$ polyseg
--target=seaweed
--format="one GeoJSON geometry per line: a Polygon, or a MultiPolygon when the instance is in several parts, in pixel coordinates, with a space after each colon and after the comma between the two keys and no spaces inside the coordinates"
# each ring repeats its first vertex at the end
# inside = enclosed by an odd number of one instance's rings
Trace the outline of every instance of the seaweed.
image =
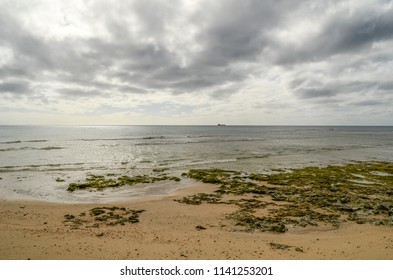
{"type": "Polygon", "coordinates": [[[224,203],[237,205],[240,209],[225,216],[242,230],[249,231],[254,230],[280,232],[286,232],[288,224],[297,227],[318,226],[322,224],[328,224],[338,228],[343,221],[348,220],[360,224],[366,223],[382,226],[393,226],[393,163],[387,162],[356,162],[349,164],[336,166],[316,167],[309,167],[287,170],[277,170],[270,174],[247,173],[217,169],[200,169],[192,170],[182,175],[201,182],[217,184],[218,188],[213,194],[203,193],[176,200],[178,202],[197,205],[204,203],[224,203]],[[226,202],[223,198],[229,194],[239,196],[239,199],[232,199],[226,202]],[[263,216],[255,214],[256,209],[267,208],[263,216]],[[244,198],[245,195],[253,195],[254,199],[244,198]]]}
{"type": "MultiPolygon", "coordinates": [[[[291,246],[284,244],[277,243],[271,242],[268,244],[272,247],[271,248],[275,249],[284,250],[288,249],[293,246],[291,246]]],[[[300,248],[296,248],[296,250],[298,251],[297,249],[301,249],[300,248]]]]}
{"type": "MultiPolygon", "coordinates": [[[[141,175],[130,177],[125,175],[115,178],[105,178],[105,176],[99,175],[90,175],[86,178],[86,182],[80,183],[70,183],[66,191],[72,192],[77,190],[90,189],[95,189],[101,191],[107,188],[116,188],[121,187],[127,185],[131,186],[136,184],[145,183],[152,183],[160,181],[180,181],[180,178],[172,176],[168,176],[164,175],[165,176],[150,177],[146,175],[141,175]]],[[[110,174],[110,177],[113,177],[115,175],[110,174]]]]}
{"type": "MultiPolygon", "coordinates": [[[[70,225],[74,229],[78,228],[83,224],[85,224],[86,228],[97,228],[104,225],[109,226],[124,225],[128,223],[134,224],[139,222],[139,215],[145,211],[141,209],[137,210],[129,209],[122,207],[113,206],[111,207],[96,207],[89,210],[90,216],[92,218],[86,220],[76,219],[74,215],[67,214],[63,217],[65,218],[64,223],[70,225]]],[[[81,217],[87,214],[83,212],[78,215],[81,217]]]]}
{"type": "Polygon", "coordinates": [[[97,216],[102,214],[106,212],[102,209],[100,208],[94,208],[89,211],[91,216],[97,216]]]}
{"type": "Polygon", "coordinates": [[[161,173],[166,171],[170,169],[168,168],[155,168],[151,171],[158,173],[161,173]]]}
{"type": "Polygon", "coordinates": [[[183,198],[179,200],[175,199],[175,201],[182,203],[195,205],[199,205],[203,203],[201,202],[213,203],[217,203],[220,201],[221,197],[221,195],[219,194],[214,194],[198,193],[198,194],[186,197],[183,198]]]}
{"type": "Polygon", "coordinates": [[[196,180],[204,183],[219,184],[224,183],[228,180],[227,179],[231,177],[231,175],[239,175],[240,173],[241,172],[216,169],[195,169],[191,170],[187,173],[183,173],[182,175],[196,180]]]}
{"type": "Polygon", "coordinates": [[[245,231],[249,231],[256,230],[274,232],[282,233],[287,231],[287,228],[284,223],[282,219],[274,217],[258,217],[253,215],[247,211],[240,210],[225,216],[229,219],[235,221],[235,225],[238,226],[243,227],[245,231]]]}
{"type": "Polygon", "coordinates": [[[66,214],[65,216],[64,214],[64,218],[67,220],[70,220],[75,218],[75,216],[70,214],[66,214]]]}

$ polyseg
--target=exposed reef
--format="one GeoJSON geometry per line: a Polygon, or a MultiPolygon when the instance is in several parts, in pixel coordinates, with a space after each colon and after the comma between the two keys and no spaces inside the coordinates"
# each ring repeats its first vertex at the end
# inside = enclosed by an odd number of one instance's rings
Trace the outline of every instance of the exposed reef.
{"type": "Polygon", "coordinates": [[[67,191],[74,192],[72,191],[87,189],[95,189],[101,191],[107,188],[116,188],[128,185],[129,186],[141,183],[152,183],[160,181],[180,181],[180,178],[172,176],[161,175],[153,177],[145,175],[139,176],[130,177],[126,175],[114,178],[114,174],[109,174],[106,176],[112,178],[107,178],[102,175],[90,175],[86,178],[86,182],[82,183],[72,183],[68,185],[67,191]]]}
{"type": "Polygon", "coordinates": [[[393,163],[385,162],[357,162],[341,166],[309,167],[287,170],[277,170],[270,174],[250,174],[243,172],[214,169],[205,169],[191,170],[183,175],[201,182],[220,185],[214,193],[202,193],[177,200],[178,202],[197,205],[204,203],[217,204],[224,203],[238,206],[238,210],[225,216],[233,223],[236,230],[252,231],[257,230],[283,233],[290,227],[301,227],[327,225],[338,227],[344,222],[351,221],[361,224],[365,223],[388,226],[393,226],[393,163]],[[228,195],[234,195],[237,199],[227,199],[228,195]]]}
{"type": "Polygon", "coordinates": [[[123,207],[111,206],[113,207],[97,207],[89,210],[88,213],[84,212],[80,213],[77,218],[75,215],[69,214],[64,215],[64,219],[63,223],[73,229],[77,229],[83,226],[87,228],[91,227],[96,228],[103,226],[109,226],[124,225],[128,223],[134,224],[139,222],[139,215],[146,210],[134,210],[123,207]]]}

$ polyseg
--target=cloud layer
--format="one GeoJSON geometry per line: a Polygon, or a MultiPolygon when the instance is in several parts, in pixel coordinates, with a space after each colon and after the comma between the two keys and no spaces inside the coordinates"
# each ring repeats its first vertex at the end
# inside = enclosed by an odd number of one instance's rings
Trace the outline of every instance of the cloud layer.
{"type": "Polygon", "coordinates": [[[0,124],[24,123],[31,124],[213,124],[220,122],[235,124],[358,124],[393,125],[393,1],[374,0],[312,1],[271,0],[217,1],[13,1],[0,0],[0,124]]]}

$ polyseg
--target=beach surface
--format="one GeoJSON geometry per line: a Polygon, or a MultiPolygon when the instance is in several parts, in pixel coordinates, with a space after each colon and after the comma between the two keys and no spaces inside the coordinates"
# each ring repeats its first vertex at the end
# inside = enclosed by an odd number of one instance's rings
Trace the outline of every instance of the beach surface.
{"type": "MultiPolygon", "coordinates": [[[[94,259],[234,259],[318,259],[333,259],[337,260],[348,259],[393,259],[393,231],[391,227],[378,226],[367,224],[358,224],[349,221],[342,224],[340,228],[320,227],[290,228],[286,233],[246,232],[238,231],[225,215],[234,211],[235,204],[214,204],[190,205],[173,201],[188,195],[204,192],[213,192],[219,186],[200,183],[196,183],[187,188],[175,191],[169,195],[100,204],[47,203],[34,201],[0,201],[0,259],[94,259]],[[111,226],[103,223],[98,225],[84,224],[76,226],[66,219],[66,214],[78,217],[96,207],[111,207],[113,206],[145,211],[139,214],[139,222],[111,226]]],[[[80,219],[90,218],[88,214],[80,219]]]]}

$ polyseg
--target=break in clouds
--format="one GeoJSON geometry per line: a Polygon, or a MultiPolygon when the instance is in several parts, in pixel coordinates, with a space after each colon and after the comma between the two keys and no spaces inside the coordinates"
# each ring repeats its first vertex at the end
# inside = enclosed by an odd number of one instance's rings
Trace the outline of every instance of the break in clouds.
{"type": "Polygon", "coordinates": [[[393,1],[376,0],[310,1],[275,0],[258,1],[65,1],[0,1],[0,124],[214,124],[218,122],[237,124],[393,124],[393,1]]]}

